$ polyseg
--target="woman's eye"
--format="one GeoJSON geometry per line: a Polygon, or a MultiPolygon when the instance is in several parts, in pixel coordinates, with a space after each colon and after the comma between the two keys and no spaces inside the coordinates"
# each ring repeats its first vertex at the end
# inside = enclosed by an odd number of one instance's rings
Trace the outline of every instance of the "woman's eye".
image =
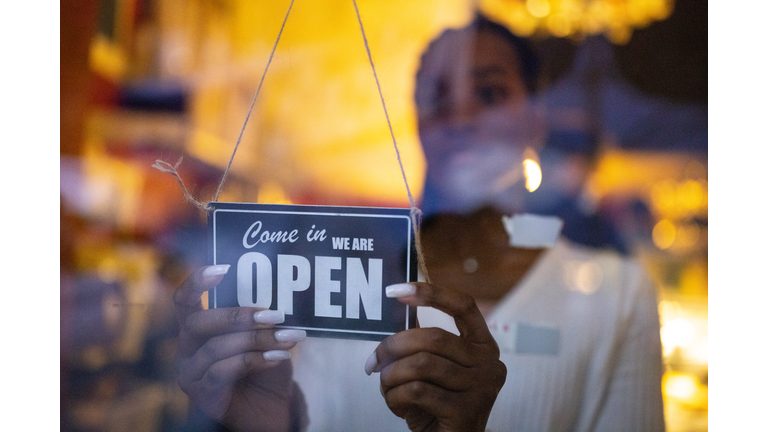
{"type": "Polygon", "coordinates": [[[507,100],[509,94],[508,90],[504,87],[500,86],[484,86],[477,88],[476,93],[477,98],[480,103],[486,106],[490,106],[498,104],[507,100]]]}
{"type": "Polygon", "coordinates": [[[443,114],[450,109],[450,99],[447,84],[441,80],[428,87],[426,85],[422,86],[432,91],[427,91],[421,94],[417,94],[417,103],[419,110],[430,115],[438,115],[443,114]]]}

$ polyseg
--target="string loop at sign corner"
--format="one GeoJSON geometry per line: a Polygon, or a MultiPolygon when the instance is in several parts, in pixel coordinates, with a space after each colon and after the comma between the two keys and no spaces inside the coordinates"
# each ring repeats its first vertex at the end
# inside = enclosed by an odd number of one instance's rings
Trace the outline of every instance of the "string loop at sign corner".
{"type": "Polygon", "coordinates": [[[171,174],[177,181],[182,189],[186,201],[194,205],[203,211],[207,211],[211,209],[210,203],[203,203],[193,197],[184,184],[178,172],[178,168],[184,158],[181,155],[175,165],[172,165],[158,158],[152,166],[152,167],[164,172],[171,174]]]}

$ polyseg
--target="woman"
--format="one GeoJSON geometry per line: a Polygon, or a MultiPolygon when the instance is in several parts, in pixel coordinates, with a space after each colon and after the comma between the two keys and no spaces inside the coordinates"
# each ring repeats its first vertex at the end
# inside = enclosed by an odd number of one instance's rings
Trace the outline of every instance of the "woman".
{"type": "Polygon", "coordinates": [[[423,207],[430,216],[423,225],[423,244],[430,281],[387,287],[387,295],[419,308],[420,328],[404,331],[377,343],[326,339],[304,339],[303,331],[271,329],[282,319],[280,312],[248,308],[201,310],[200,295],[217,284],[229,267],[214,266],[196,271],[175,294],[181,331],[177,359],[180,385],[206,417],[233,430],[357,430],[480,431],[663,430],[659,328],[654,288],[638,266],[611,253],[580,248],[561,241],[551,248],[518,248],[502,222],[502,216],[524,212],[524,192],[519,169],[526,149],[540,146],[543,127],[530,101],[536,78],[535,57],[525,43],[501,26],[481,17],[465,28],[445,31],[425,52],[417,78],[416,95],[420,136],[428,164],[423,207]],[[437,309],[454,318],[455,329],[436,323],[442,316],[437,309]],[[288,352],[300,342],[290,362],[288,352]]]}

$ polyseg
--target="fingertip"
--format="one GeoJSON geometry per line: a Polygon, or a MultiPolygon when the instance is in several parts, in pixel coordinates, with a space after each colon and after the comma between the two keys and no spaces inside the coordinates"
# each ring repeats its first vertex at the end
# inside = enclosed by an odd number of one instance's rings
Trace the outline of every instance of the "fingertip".
{"type": "Polygon", "coordinates": [[[175,291],[173,295],[174,302],[178,305],[187,307],[197,305],[200,301],[200,296],[220,283],[224,275],[228,272],[230,265],[212,265],[198,268],[184,280],[184,281],[175,291]]]}
{"type": "Polygon", "coordinates": [[[289,351],[281,350],[273,350],[269,351],[263,352],[263,356],[266,361],[273,362],[277,362],[290,359],[291,355],[289,351]]]}
{"type": "Polygon", "coordinates": [[[211,289],[221,282],[222,278],[227,274],[231,266],[227,264],[221,264],[202,267],[197,269],[186,282],[189,288],[196,292],[203,292],[211,289]]]}
{"type": "Polygon", "coordinates": [[[307,335],[305,330],[287,329],[275,331],[274,335],[275,339],[279,342],[300,342],[306,340],[307,335]]]}
{"type": "Polygon", "coordinates": [[[370,376],[374,371],[378,365],[378,363],[377,354],[375,350],[369,357],[366,361],[364,368],[367,375],[370,376]]]}
{"type": "Polygon", "coordinates": [[[271,310],[267,309],[254,313],[253,317],[254,321],[258,324],[282,324],[285,320],[285,315],[284,311],[280,310],[271,310]]]}
{"type": "Polygon", "coordinates": [[[213,265],[205,267],[201,273],[204,278],[209,278],[217,276],[225,275],[231,267],[229,264],[225,264],[221,265],[213,265]]]}
{"type": "Polygon", "coordinates": [[[416,286],[409,283],[400,283],[387,286],[385,290],[385,294],[387,298],[398,298],[410,296],[414,295],[416,292],[416,286]]]}

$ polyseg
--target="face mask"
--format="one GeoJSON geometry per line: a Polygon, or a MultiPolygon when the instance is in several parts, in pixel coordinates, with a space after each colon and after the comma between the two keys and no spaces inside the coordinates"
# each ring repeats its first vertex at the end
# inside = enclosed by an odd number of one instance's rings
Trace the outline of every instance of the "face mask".
{"type": "Polygon", "coordinates": [[[420,128],[420,136],[428,165],[422,208],[425,213],[443,212],[466,213],[489,204],[507,213],[521,210],[526,191],[522,165],[526,148],[538,149],[543,141],[543,133],[537,112],[531,105],[516,105],[485,110],[466,122],[443,122],[424,125],[420,128]]]}
{"type": "Polygon", "coordinates": [[[423,210],[428,214],[438,212],[467,213],[486,205],[490,205],[501,211],[511,213],[522,210],[526,192],[522,164],[524,151],[519,147],[500,142],[469,146],[463,150],[444,155],[439,164],[430,164],[424,191],[423,210]]]}
{"type": "Polygon", "coordinates": [[[510,211],[519,208],[522,203],[523,196],[520,192],[525,192],[522,181],[522,152],[517,149],[505,145],[491,144],[472,148],[452,154],[446,162],[441,174],[440,186],[444,189],[441,194],[444,198],[442,205],[442,210],[462,213],[471,211],[485,205],[491,205],[500,210],[510,211]]]}

